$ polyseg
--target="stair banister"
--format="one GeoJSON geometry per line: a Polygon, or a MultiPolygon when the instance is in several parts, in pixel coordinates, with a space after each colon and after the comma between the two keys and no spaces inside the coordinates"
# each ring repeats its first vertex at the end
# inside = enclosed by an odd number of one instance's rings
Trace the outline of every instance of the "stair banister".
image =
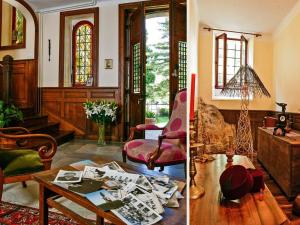
{"type": "Polygon", "coordinates": [[[3,73],[2,80],[3,78],[2,83],[3,87],[2,96],[1,96],[5,104],[9,104],[12,103],[12,76],[13,68],[12,63],[13,65],[13,57],[8,55],[7,55],[3,57],[2,68],[3,73]]]}

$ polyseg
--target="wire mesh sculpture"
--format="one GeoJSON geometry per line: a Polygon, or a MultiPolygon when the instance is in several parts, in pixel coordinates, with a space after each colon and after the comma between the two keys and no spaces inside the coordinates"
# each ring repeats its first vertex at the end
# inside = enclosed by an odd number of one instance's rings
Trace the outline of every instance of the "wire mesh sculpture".
{"type": "Polygon", "coordinates": [[[221,92],[222,95],[233,97],[241,97],[241,109],[236,137],[236,154],[246,155],[253,160],[253,151],[254,153],[253,144],[253,140],[251,130],[251,125],[248,110],[250,96],[255,97],[257,96],[262,97],[262,96],[271,97],[270,93],[267,90],[257,74],[249,65],[244,65],[246,66],[241,66],[237,73],[234,76],[224,87],[221,92]]]}

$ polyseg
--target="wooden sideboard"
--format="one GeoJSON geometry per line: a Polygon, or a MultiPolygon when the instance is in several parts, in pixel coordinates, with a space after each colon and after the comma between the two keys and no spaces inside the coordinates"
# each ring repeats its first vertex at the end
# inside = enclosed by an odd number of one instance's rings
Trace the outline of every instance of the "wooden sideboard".
{"type": "MultiPolygon", "coordinates": [[[[273,130],[267,129],[259,128],[258,135],[258,150],[257,154],[258,159],[266,169],[269,173],[275,180],[287,196],[288,198],[292,198],[297,196],[300,192],[300,136],[286,137],[273,136],[273,130]]],[[[296,132],[300,135],[300,131],[291,131],[296,132]]]]}
{"type": "MultiPolygon", "coordinates": [[[[248,194],[238,201],[227,201],[221,200],[219,180],[220,175],[225,169],[227,162],[226,156],[220,154],[215,156],[216,160],[204,164],[196,163],[196,167],[198,172],[195,178],[197,185],[202,185],[205,189],[205,196],[195,200],[190,199],[190,224],[193,225],[269,225],[290,224],[286,216],[278,205],[274,197],[269,190],[268,187],[265,188],[263,201],[259,200],[259,193],[252,194],[248,194]]],[[[248,168],[255,168],[248,158],[244,156],[234,156],[234,165],[242,165],[248,168]]]]}

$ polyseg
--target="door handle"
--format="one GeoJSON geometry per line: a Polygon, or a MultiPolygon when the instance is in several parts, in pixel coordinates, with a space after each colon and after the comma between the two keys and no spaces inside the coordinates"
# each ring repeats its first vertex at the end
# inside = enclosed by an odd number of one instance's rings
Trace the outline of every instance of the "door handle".
{"type": "Polygon", "coordinates": [[[173,72],[172,75],[174,78],[177,78],[178,76],[179,65],[177,64],[176,64],[173,72]]]}
{"type": "Polygon", "coordinates": [[[138,104],[139,104],[145,99],[143,98],[139,98],[138,100],[138,104]]]}
{"type": "Polygon", "coordinates": [[[177,69],[174,69],[173,73],[172,74],[172,75],[174,78],[178,77],[178,73],[177,69]]]}

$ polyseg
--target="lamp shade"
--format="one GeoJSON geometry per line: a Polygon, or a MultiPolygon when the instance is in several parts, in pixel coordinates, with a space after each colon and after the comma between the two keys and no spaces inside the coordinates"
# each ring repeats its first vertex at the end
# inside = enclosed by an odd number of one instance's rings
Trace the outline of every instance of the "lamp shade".
{"type": "Polygon", "coordinates": [[[257,96],[262,97],[262,96],[271,97],[270,93],[268,91],[253,68],[252,68],[248,65],[244,65],[246,66],[241,66],[236,74],[228,81],[224,87],[221,92],[221,94],[226,96],[237,97],[242,95],[243,88],[247,88],[249,95],[257,96]]]}

